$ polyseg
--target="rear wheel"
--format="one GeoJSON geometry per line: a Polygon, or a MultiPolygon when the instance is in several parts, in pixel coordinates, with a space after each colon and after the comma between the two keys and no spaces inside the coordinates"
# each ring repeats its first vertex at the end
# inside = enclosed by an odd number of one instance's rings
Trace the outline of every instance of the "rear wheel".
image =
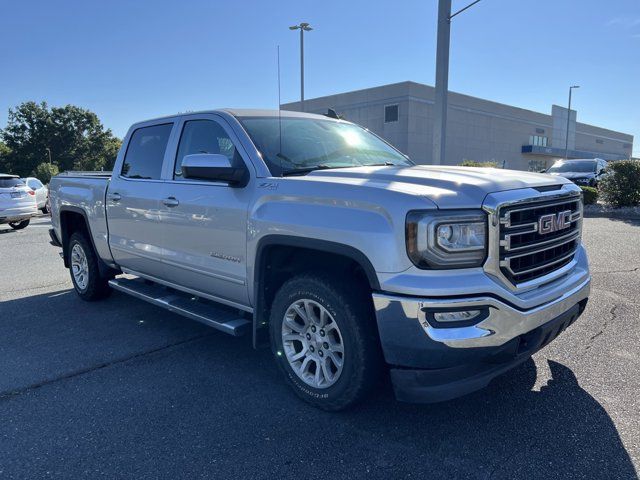
{"type": "Polygon", "coordinates": [[[29,219],[18,222],[11,222],[9,223],[10,227],[14,229],[14,230],[18,230],[26,228],[30,223],[30,219],[29,219]]]}
{"type": "Polygon", "coordinates": [[[108,282],[109,278],[105,278],[101,276],[96,255],[91,245],[86,236],[79,232],[76,232],[71,235],[68,248],[68,260],[72,282],[77,293],[83,300],[90,301],[100,300],[107,297],[111,292],[108,282]]]}
{"type": "Polygon", "coordinates": [[[365,293],[355,291],[331,277],[303,275],[287,281],[277,293],[271,309],[270,326],[271,340],[277,363],[297,395],[314,406],[329,411],[343,410],[364,399],[379,379],[382,371],[381,357],[371,305],[365,293]]]}

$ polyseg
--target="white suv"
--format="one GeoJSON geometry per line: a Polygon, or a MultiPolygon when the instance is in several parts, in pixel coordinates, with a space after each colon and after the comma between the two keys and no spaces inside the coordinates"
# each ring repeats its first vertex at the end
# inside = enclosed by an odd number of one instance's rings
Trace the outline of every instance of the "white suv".
{"type": "Polygon", "coordinates": [[[18,176],[5,174],[0,174],[0,224],[9,224],[14,230],[23,229],[29,225],[31,217],[37,214],[37,206],[35,192],[24,183],[18,176]]]}

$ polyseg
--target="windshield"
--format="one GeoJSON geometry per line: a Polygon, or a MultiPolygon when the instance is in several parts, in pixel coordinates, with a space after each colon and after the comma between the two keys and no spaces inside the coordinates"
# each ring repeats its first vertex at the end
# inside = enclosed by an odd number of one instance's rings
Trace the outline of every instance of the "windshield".
{"type": "Polygon", "coordinates": [[[280,126],[278,117],[244,117],[239,119],[263,157],[273,175],[303,172],[321,168],[332,168],[374,165],[397,165],[408,166],[413,165],[404,155],[377,137],[361,127],[350,123],[310,118],[282,118],[280,126]]]}
{"type": "Polygon", "coordinates": [[[20,186],[25,186],[24,181],[18,178],[4,177],[0,177],[0,188],[10,188],[20,186]]]}
{"type": "Polygon", "coordinates": [[[584,161],[563,161],[557,162],[547,171],[550,173],[565,173],[570,172],[591,173],[596,171],[597,162],[590,160],[586,160],[584,161]]]}

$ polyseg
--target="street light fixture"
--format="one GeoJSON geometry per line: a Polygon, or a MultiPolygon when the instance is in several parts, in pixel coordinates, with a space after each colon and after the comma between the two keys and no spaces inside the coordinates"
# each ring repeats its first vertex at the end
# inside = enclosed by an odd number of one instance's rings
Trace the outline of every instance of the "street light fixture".
{"type": "Polygon", "coordinates": [[[569,96],[568,103],[567,122],[566,132],[565,151],[565,160],[568,160],[568,153],[569,133],[569,129],[571,112],[572,90],[576,89],[581,87],[579,85],[569,86],[569,96]]]}
{"type": "Polygon", "coordinates": [[[52,164],[52,160],[51,151],[49,147],[45,147],[45,148],[48,153],[49,162],[50,166],[52,164]]]}
{"type": "Polygon", "coordinates": [[[304,47],[304,32],[313,30],[309,23],[303,22],[299,24],[289,27],[290,30],[300,30],[300,81],[301,85],[300,90],[300,108],[304,113],[304,47]]]}

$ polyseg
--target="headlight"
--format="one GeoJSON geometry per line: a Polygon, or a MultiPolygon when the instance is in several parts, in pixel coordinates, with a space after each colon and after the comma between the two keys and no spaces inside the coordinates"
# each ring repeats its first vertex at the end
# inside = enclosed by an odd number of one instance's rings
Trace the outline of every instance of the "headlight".
{"type": "Polygon", "coordinates": [[[479,211],[415,211],[408,214],[406,222],[406,243],[408,256],[414,264],[420,268],[460,268],[481,266],[486,256],[486,242],[487,222],[486,215],[479,211]]]}

